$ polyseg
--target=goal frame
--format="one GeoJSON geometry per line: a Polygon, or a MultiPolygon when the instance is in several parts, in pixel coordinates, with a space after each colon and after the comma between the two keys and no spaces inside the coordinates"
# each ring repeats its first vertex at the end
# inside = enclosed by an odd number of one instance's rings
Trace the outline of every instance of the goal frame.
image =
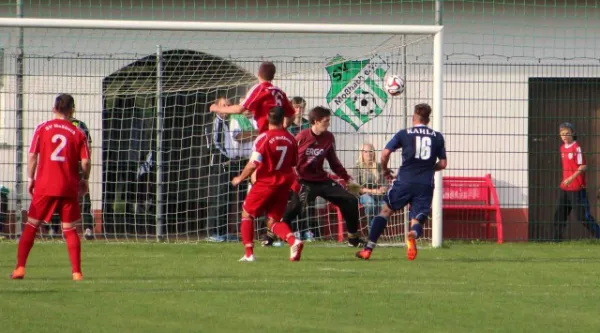
{"type": "MultiPolygon", "coordinates": [[[[232,22],[171,21],[108,20],[58,19],[30,18],[0,18],[0,27],[9,28],[44,28],[126,30],[186,31],[237,32],[288,33],[354,34],[393,34],[433,35],[433,88],[432,97],[433,119],[432,128],[437,131],[443,130],[443,37],[444,25],[377,25],[355,24],[308,24],[304,23],[232,22]]],[[[441,172],[436,172],[435,177],[435,186],[432,207],[432,247],[437,248],[442,246],[442,201],[443,185],[441,172]]],[[[17,175],[16,189],[21,189],[22,175],[17,175]]],[[[20,173],[21,167],[22,160],[17,160],[17,173],[20,173]]],[[[16,193],[18,202],[23,193],[16,193]]]]}

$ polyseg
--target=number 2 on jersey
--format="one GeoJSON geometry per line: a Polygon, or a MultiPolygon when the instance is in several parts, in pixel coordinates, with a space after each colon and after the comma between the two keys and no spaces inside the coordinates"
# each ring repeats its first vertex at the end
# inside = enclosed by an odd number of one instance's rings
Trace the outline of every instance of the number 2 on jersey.
{"type": "Polygon", "coordinates": [[[281,151],[282,152],[280,156],[279,160],[275,168],[275,170],[279,170],[284,162],[288,147],[286,146],[277,146],[276,149],[277,151],[281,151]]]}
{"type": "Polygon", "coordinates": [[[60,154],[67,144],[67,138],[63,135],[59,134],[55,134],[51,139],[52,143],[56,143],[58,141],[59,143],[52,153],[50,159],[53,161],[63,162],[66,160],[65,156],[60,156],[60,154]]]}
{"type": "Polygon", "coordinates": [[[416,145],[415,150],[415,157],[416,159],[427,160],[431,157],[431,149],[432,141],[430,137],[426,137],[416,136],[416,142],[415,140],[416,145]]]}

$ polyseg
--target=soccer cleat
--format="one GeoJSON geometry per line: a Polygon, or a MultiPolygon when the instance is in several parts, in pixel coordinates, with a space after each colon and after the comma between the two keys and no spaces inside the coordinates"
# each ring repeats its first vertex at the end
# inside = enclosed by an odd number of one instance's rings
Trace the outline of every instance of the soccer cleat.
{"type": "Polygon", "coordinates": [[[364,240],[360,238],[348,238],[348,239],[347,243],[348,247],[361,247],[365,246],[367,242],[364,240]]]}
{"type": "Polygon", "coordinates": [[[10,278],[13,279],[23,279],[25,275],[25,268],[23,267],[18,267],[11,273],[10,278]]]}
{"type": "Polygon", "coordinates": [[[84,238],[87,240],[92,240],[94,238],[93,235],[92,230],[90,228],[86,228],[84,234],[84,238]]]}
{"type": "Polygon", "coordinates": [[[363,249],[363,250],[356,252],[355,256],[360,259],[367,260],[369,260],[372,253],[372,251],[370,250],[363,249]]]}
{"type": "Polygon", "coordinates": [[[300,261],[304,243],[298,239],[296,239],[294,243],[290,248],[290,261],[300,261]]]}
{"type": "Polygon", "coordinates": [[[273,246],[274,240],[274,239],[267,235],[265,235],[264,239],[261,243],[262,248],[263,247],[266,247],[273,246]]]}
{"type": "Polygon", "coordinates": [[[256,260],[254,255],[253,254],[249,256],[243,256],[240,260],[239,258],[239,262],[254,262],[256,260]]]}
{"type": "Polygon", "coordinates": [[[412,232],[411,231],[408,235],[407,240],[406,247],[407,245],[407,256],[408,260],[412,261],[413,259],[414,261],[417,256],[417,249],[416,238],[412,232]]]}
{"type": "Polygon", "coordinates": [[[83,280],[83,276],[82,273],[72,273],[72,277],[73,281],[79,281],[83,280]]]}

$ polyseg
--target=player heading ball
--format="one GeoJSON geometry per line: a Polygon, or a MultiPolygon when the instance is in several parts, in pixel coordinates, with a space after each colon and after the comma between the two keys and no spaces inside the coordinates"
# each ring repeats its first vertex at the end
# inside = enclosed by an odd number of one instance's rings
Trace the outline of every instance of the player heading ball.
{"type": "Polygon", "coordinates": [[[290,102],[285,92],[271,83],[274,78],[276,73],[276,66],[271,62],[263,62],[259,67],[257,75],[259,83],[253,86],[248,92],[242,104],[229,106],[220,106],[216,104],[211,105],[210,110],[212,112],[230,114],[240,114],[247,110],[251,111],[257,123],[259,133],[261,134],[267,131],[269,126],[267,118],[269,111],[275,107],[281,107],[284,112],[285,120],[283,127],[285,128],[292,123],[295,113],[295,111],[290,102]]]}

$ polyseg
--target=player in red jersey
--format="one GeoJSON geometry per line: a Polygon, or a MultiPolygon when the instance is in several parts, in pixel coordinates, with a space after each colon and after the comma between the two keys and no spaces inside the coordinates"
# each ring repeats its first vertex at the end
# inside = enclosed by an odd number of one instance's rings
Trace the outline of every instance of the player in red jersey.
{"type": "Polygon", "coordinates": [[[576,140],[574,126],[570,123],[564,123],[559,126],[560,136],[563,143],[560,148],[563,175],[560,187],[560,193],[557,207],[554,218],[555,226],[554,238],[557,242],[562,240],[568,217],[572,209],[575,209],[577,219],[593,234],[595,238],[600,238],[600,227],[596,222],[592,215],[587,197],[585,173],[587,169],[586,161],[581,148],[576,140]]]}
{"type": "Polygon", "coordinates": [[[266,132],[269,126],[267,115],[272,108],[278,106],[283,107],[285,119],[283,126],[285,129],[292,122],[295,115],[295,111],[285,93],[279,88],[272,84],[276,71],[275,65],[271,62],[263,62],[260,66],[258,72],[258,79],[259,83],[250,89],[244,101],[241,105],[224,106],[219,106],[215,104],[211,105],[210,110],[212,112],[231,114],[239,114],[247,110],[251,111],[257,123],[259,135],[266,132]]]}
{"type": "Polygon", "coordinates": [[[53,110],[55,119],[40,124],[35,130],[29,152],[28,169],[29,184],[28,189],[32,199],[28,215],[28,221],[19,240],[17,255],[17,263],[16,268],[11,275],[11,279],[23,279],[25,274],[25,266],[30,251],[33,246],[35,237],[41,222],[49,222],[54,212],[58,212],[61,218],[63,232],[71,263],[73,280],[82,280],[82,276],[80,264],[80,240],[76,230],[75,225],[81,221],[81,216],[78,197],[87,193],[91,164],[86,135],[69,120],[72,116],[74,108],[74,100],[72,96],[67,94],[61,94],[56,98],[53,110]],[[82,178],[80,179],[80,161],[82,170],[82,178]]]}
{"type": "Polygon", "coordinates": [[[244,201],[241,224],[242,241],[245,247],[245,254],[239,261],[251,262],[256,260],[253,253],[254,241],[254,219],[266,212],[267,216],[267,226],[271,231],[290,245],[290,261],[300,261],[303,243],[294,237],[288,225],[280,221],[286,208],[289,190],[295,179],[294,169],[297,159],[297,143],[294,138],[283,126],[285,110],[281,107],[273,107],[268,113],[269,130],[257,137],[251,158],[241,174],[232,180],[232,184],[236,186],[246,179],[256,170],[256,181],[244,201]]]}

